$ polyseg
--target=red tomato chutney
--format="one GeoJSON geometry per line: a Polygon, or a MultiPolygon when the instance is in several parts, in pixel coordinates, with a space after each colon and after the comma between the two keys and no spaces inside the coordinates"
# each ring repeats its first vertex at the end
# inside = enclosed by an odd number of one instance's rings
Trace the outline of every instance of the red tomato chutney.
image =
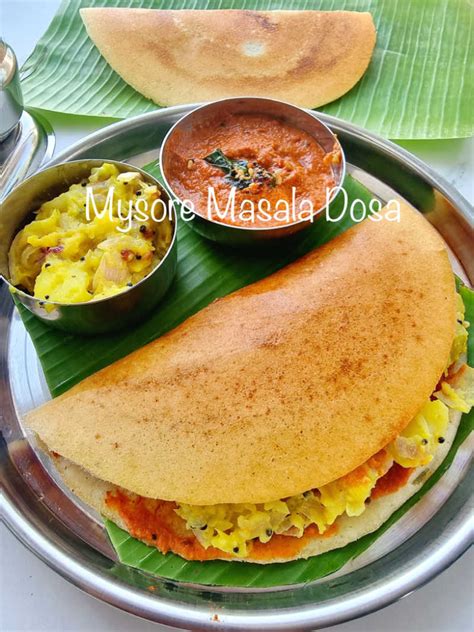
{"type": "Polygon", "coordinates": [[[211,119],[189,131],[176,133],[169,150],[170,154],[168,180],[175,194],[182,200],[191,202],[190,208],[197,214],[222,223],[253,228],[269,228],[309,219],[326,204],[328,194],[336,185],[332,167],[342,159],[339,148],[327,154],[311,135],[277,118],[266,115],[242,113],[211,119]]]}
{"type": "Polygon", "coordinates": [[[406,485],[413,471],[413,468],[405,468],[395,462],[385,475],[378,479],[374,488],[371,494],[371,501],[389,494],[394,493],[406,485]]]}

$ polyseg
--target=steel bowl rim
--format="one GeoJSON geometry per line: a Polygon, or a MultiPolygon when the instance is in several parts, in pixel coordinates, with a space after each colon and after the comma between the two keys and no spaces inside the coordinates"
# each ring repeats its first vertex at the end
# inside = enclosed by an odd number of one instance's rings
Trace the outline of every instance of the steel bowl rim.
{"type": "MultiPolygon", "coordinates": [[[[185,114],[177,120],[167,132],[160,148],[159,161],[160,167],[164,164],[163,159],[167,143],[172,133],[189,117],[199,111],[204,110],[208,107],[217,104],[241,100],[247,100],[277,103],[310,116],[318,122],[328,133],[333,138],[335,145],[339,148],[341,156],[341,172],[338,184],[332,189],[333,193],[327,203],[313,212],[310,219],[297,220],[280,225],[264,227],[250,226],[239,226],[232,224],[227,224],[221,221],[210,218],[193,211],[199,218],[210,224],[225,228],[238,233],[260,233],[268,235],[272,232],[278,232],[298,226],[313,223],[323,211],[327,204],[331,203],[342,189],[346,171],[346,163],[345,154],[337,136],[314,112],[281,100],[263,97],[247,96],[231,97],[201,104],[185,114]]],[[[186,206],[170,185],[163,168],[162,174],[165,185],[171,195],[179,204],[186,206]]]]}
{"type": "MultiPolygon", "coordinates": [[[[118,585],[118,580],[111,580],[98,570],[86,569],[69,554],[60,550],[36,527],[26,517],[6,495],[1,498],[3,520],[9,529],[24,545],[67,580],[94,596],[98,597],[97,578],[100,582],[100,598],[107,602],[133,614],[145,617],[159,614],[161,621],[171,624],[196,625],[209,629],[217,627],[215,622],[210,623],[209,610],[187,611],[181,606],[162,603],[159,597],[144,594],[134,587],[118,585]]],[[[339,601],[337,609],[329,612],[330,606],[314,606],[301,612],[298,623],[302,628],[334,624],[362,616],[396,601],[430,580],[458,559],[470,545],[472,538],[471,517],[469,511],[459,512],[453,532],[441,540],[438,548],[404,575],[394,576],[389,585],[390,591],[367,587],[362,595],[339,601]],[[322,611],[324,607],[329,611],[324,618],[322,611]]],[[[326,123],[351,135],[362,138],[401,164],[407,165],[446,196],[472,226],[471,205],[460,193],[432,168],[406,150],[359,127],[328,115],[319,113],[326,123]]],[[[131,130],[160,115],[164,110],[158,110],[134,117],[126,121],[119,121],[93,133],[64,150],[46,166],[70,159],[98,143],[121,131],[126,124],[131,130]]],[[[268,612],[262,614],[250,612],[235,619],[227,613],[225,623],[229,629],[264,629],[263,625],[269,620],[268,612]]],[[[291,613],[291,621],[287,620],[286,615],[279,613],[272,620],[274,630],[295,630],[295,613],[291,613]]],[[[200,104],[174,106],[165,110],[179,116],[200,104]]]]}
{"type": "MultiPolygon", "coordinates": [[[[57,307],[80,308],[86,306],[102,304],[119,296],[121,297],[138,287],[147,280],[164,265],[175,245],[177,237],[177,215],[173,205],[171,205],[173,221],[173,234],[169,245],[165,254],[155,267],[153,267],[147,275],[131,287],[126,287],[118,293],[95,300],[67,303],[38,298],[31,295],[13,285],[10,280],[0,273],[0,279],[4,281],[12,294],[18,294],[26,299],[37,303],[41,306],[46,305],[51,305],[57,307]]],[[[49,162],[41,169],[19,183],[15,187],[2,202],[3,205],[17,190],[36,178],[38,174],[60,167],[66,164],[75,164],[95,161],[105,163],[117,164],[139,172],[143,176],[150,179],[162,191],[169,197],[171,197],[164,186],[152,175],[145,171],[141,168],[126,162],[109,159],[96,159],[89,158],[85,159],[67,160],[58,162],[54,161],[49,162]]]]}

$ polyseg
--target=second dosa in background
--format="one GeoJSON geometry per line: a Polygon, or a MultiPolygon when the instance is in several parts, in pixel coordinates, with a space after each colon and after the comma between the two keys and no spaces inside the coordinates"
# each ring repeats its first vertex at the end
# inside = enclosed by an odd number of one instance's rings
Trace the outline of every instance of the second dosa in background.
{"type": "Polygon", "coordinates": [[[370,13],[350,11],[257,11],[235,10],[163,10],[115,8],[87,8],[80,11],[90,37],[109,64],[122,78],[139,92],[159,105],[168,106],[246,95],[271,97],[309,108],[318,107],[341,97],[358,82],[368,67],[376,41],[375,27],[370,13]]]}

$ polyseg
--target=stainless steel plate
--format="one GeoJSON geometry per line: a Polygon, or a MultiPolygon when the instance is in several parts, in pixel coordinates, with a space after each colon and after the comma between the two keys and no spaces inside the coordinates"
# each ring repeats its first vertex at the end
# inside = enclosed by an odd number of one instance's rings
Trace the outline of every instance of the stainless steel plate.
{"type": "MultiPolygon", "coordinates": [[[[472,521],[469,503],[472,475],[469,465],[471,450],[467,442],[461,447],[450,470],[429,493],[363,555],[336,574],[310,584],[265,590],[215,588],[175,583],[158,579],[119,563],[105,535],[99,517],[65,490],[46,457],[36,450],[32,438],[27,436],[21,424],[21,415],[49,397],[37,356],[4,286],[0,293],[0,419],[2,431],[0,461],[3,484],[2,512],[7,525],[27,547],[68,580],[94,596],[139,616],[184,628],[212,629],[287,630],[314,629],[357,617],[384,606],[416,589],[447,567],[467,548],[471,537],[472,521]]],[[[420,161],[395,145],[342,121],[321,115],[321,119],[337,133],[346,153],[348,171],[384,202],[399,195],[424,212],[449,243],[456,272],[472,284],[474,277],[474,264],[470,253],[473,218],[471,207],[458,193],[420,161]]],[[[112,125],[86,138],[61,154],[52,162],[88,158],[123,160],[141,166],[157,158],[162,140],[176,120],[196,106],[182,106],[154,112],[112,125]]]]}

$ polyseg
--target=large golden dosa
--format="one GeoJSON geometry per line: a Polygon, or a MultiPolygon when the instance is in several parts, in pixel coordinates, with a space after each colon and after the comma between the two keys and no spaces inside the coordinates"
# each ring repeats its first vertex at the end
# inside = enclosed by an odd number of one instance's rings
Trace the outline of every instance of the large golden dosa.
{"type": "Polygon", "coordinates": [[[172,105],[245,95],[273,97],[308,107],[317,107],[340,97],[355,85],[368,67],[375,43],[375,28],[370,14],[355,12],[210,10],[159,10],[112,8],[87,8],[80,11],[90,37],[112,68],[127,82],[145,96],[162,105],[172,105]]]}
{"type": "Polygon", "coordinates": [[[92,376],[27,416],[27,423],[51,449],[104,480],[144,496],[195,504],[261,502],[285,497],[323,485],[353,470],[397,436],[430,396],[448,361],[456,319],[454,278],[443,241],[421,215],[402,204],[401,222],[369,219],[272,276],[216,301],[164,336],[92,376]]]}

